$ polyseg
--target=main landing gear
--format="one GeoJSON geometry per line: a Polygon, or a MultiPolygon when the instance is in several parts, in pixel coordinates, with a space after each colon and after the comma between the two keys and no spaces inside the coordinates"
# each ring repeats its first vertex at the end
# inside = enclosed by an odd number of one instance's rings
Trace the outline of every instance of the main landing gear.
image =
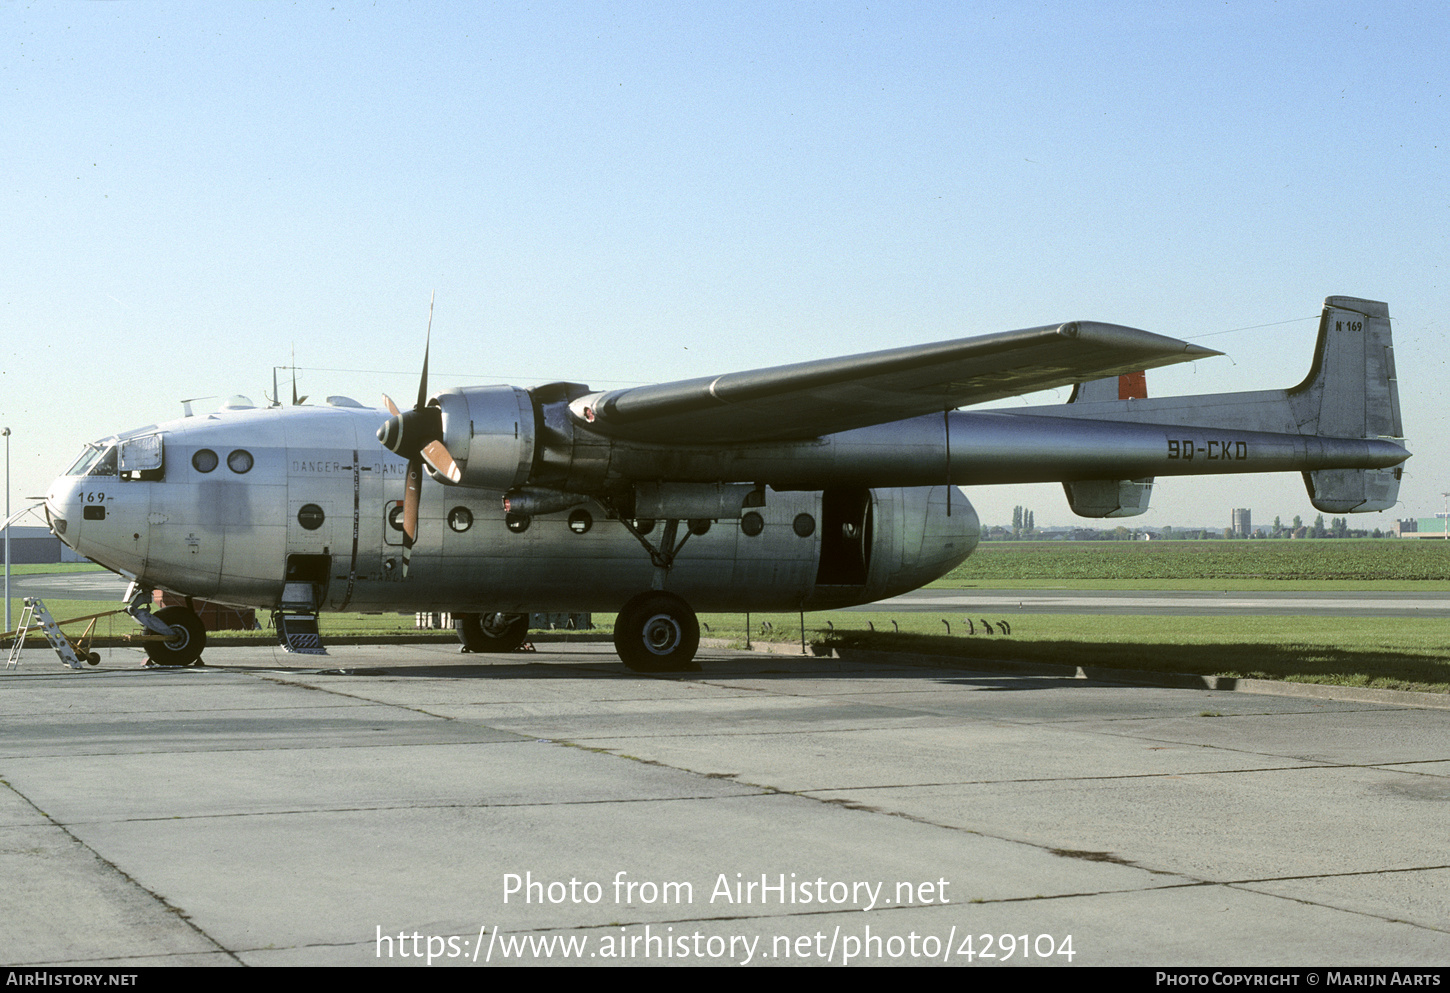
{"type": "Polygon", "coordinates": [[[619,612],[614,629],[614,643],[617,652],[628,668],[642,672],[698,671],[699,667],[693,660],[698,647],[700,634],[698,618],[692,608],[678,595],[662,591],[648,591],[631,598],[619,612]]]}
{"type": "Polygon", "coordinates": [[[699,671],[699,667],[693,660],[699,644],[699,623],[695,612],[684,599],[662,589],[675,559],[690,536],[708,531],[709,520],[683,522],[679,519],[665,519],[660,544],[652,542],[637,522],[615,511],[619,521],[649,554],[656,573],[655,588],[632,597],[619,611],[614,628],[614,645],[625,666],[637,672],[699,671]],[[687,523],[683,535],[679,534],[681,523],[687,523]]]}
{"type": "Polygon", "coordinates": [[[488,613],[484,614],[454,614],[454,627],[465,650],[472,653],[506,653],[516,651],[523,643],[527,636],[529,616],[524,614],[488,613]]]}

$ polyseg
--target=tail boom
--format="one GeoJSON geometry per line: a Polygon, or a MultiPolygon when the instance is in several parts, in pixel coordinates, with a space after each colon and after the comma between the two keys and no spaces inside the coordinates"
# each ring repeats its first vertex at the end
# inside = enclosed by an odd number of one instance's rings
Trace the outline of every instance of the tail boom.
{"type": "MultiPolygon", "coordinates": [[[[1409,456],[1404,441],[1387,304],[1343,295],[1325,299],[1312,365],[1305,381],[1289,389],[1160,398],[1079,402],[1059,406],[1027,408],[1014,412],[1030,416],[1148,424],[1233,438],[1231,468],[1223,467],[1223,448],[1200,450],[1194,440],[1194,458],[1217,454],[1216,460],[1157,471],[1164,476],[1221,472],[1301,471],[1313,506],[1332,513],[1382,511],[1396,504],[1402,464],[1409,456]],[[1306,443],[1291,455],[1285,441],[1263,443],[1252,449],[1237,447],[1243,433],[1301,439],[1306,443]],[[1250,452],[1250,458],[1237,458],[1241,451],[1250,452]]],[[[1178,462],[1186,450],[1180,441],[1178,462]]]]}

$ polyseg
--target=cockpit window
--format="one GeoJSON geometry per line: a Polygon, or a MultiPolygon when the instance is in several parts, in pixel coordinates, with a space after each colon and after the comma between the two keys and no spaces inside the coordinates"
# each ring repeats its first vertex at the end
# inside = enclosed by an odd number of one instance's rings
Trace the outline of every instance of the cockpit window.
{"type": "Polygon", "coordinates": [[[73,465],[64,475],[71,476],[82,476],[86,474],[89,468],[101,452],[101,448],[95,445],[87,445],[86,449],[73,465]]]}
{"type": "Polygon", "coordinates": [[[85,475],[91,476],[117,476],[117,453],[116,446],[112,445],[105,450],[104,454],[97,459],[85,475]]]}

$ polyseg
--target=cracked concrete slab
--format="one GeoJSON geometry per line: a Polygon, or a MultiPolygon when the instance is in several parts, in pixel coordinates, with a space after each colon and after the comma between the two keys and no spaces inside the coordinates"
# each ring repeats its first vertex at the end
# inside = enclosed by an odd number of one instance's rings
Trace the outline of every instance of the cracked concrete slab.
{"type": "Polygon", "coordinates": [[[1069,964],[1056,950],[1071,935],[1073,965],[1447,964],[1450,909],[1445,901],[1450,711],[1357,702],[1095,684],[1088,681],[707,651],[699,673],[650,679],[626,671],[602,645],[584,645],[490,660],[441,645],[340,647],[315,664],[265,648],[209,650],[207,670],[159,672],[107,666],[86,673],[28,668],[0,682],[0,875],[17,883],[0,901],[11,920],[31,920],[2,954],[8,964],[424,964],[402,952],[401,935],[442,941],[438,964],[464,964],[486,950],[511,962],[743,961],[780,963],[840,962],[853,941],[895,964],[931,959],[912,939],[960,950],[963,936],[1026,936],[1049,952],[1031,964],[1069,964]],[[665,938],[687,940],[689,955],[649,955],[665,938]],[[529,943],[581,939],[575,950],[529,943]]]}

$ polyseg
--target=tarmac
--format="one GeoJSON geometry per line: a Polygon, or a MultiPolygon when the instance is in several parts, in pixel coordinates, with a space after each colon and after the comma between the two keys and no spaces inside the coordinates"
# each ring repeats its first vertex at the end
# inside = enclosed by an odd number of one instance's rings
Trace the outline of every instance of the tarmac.
{"type": "Polygon", "coordinates": [[[201,669],[144,670],[134,649],[105,649],[99,668],[70,672],[48,652],[27,649],[17,671],[0,673],[0,958],[6,965],[381,965],[427,967],[521,964],[912,964],[1072,966],[1444,966],[1450,962],[1450,720],[1444,697],[1365,698],[1347,690],[1262,693],[1117,684],[1058,675],[947,668],[910,659],[824,659],[703,649],[700,672],[654,678],[626,671],[606,643],[579,643],[508,656],[459,655],[455,645],[335,646],[326,658],[287,655],[270,646],[208,649],[201,669]]]}

